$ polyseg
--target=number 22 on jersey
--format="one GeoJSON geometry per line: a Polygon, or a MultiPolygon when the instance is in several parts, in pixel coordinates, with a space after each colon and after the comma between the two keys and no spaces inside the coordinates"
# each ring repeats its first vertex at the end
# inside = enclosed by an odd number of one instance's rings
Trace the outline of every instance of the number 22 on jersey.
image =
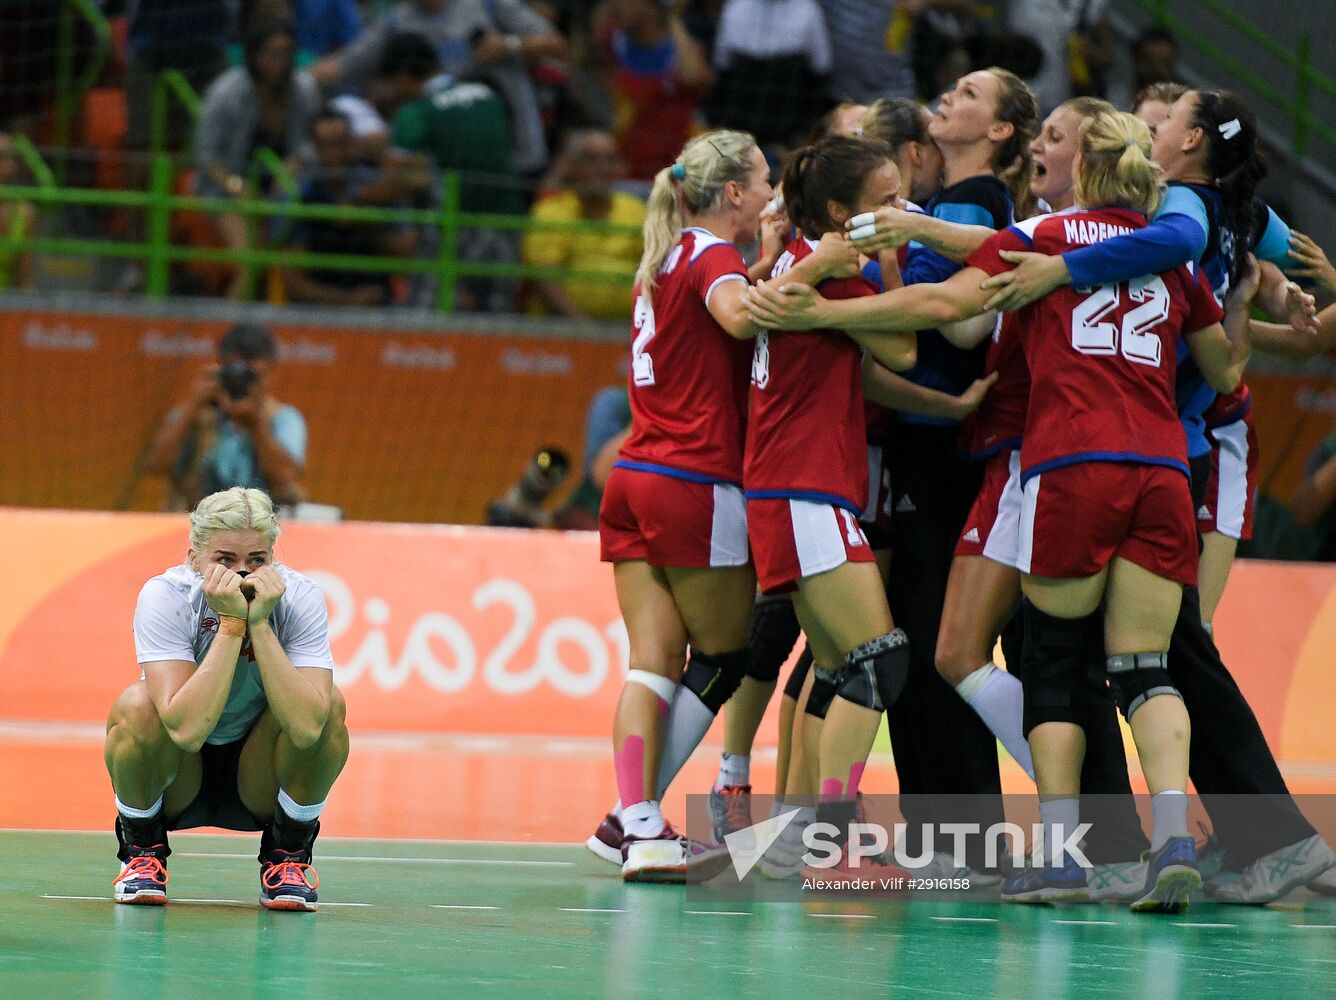
{"type": "Polygon", "coordinates": [[[632,346],[632,373],[634,386],[651,386],[655,384],[654,368],[652,358],[647,351],[649,345],[655,334],[655,318],[652,306],[643,295],[638,295],[635,303],[633,319],[633,327],[636,332],[632,346]]]}
{"type": "Polygon", "coordinates": [[[1154,367],[1160,367],[1163,342],[1154,330],[1170,316],[1171,298],[1163,280],[1157,275],[1135,280],[1125,286],[1113,284],[1098,286],[1072,311],[1072,345],[1080,353],[1097,356],[1112,356],[1120,353],[1129,361],[1154,367]],[[1127,290],[1128,299],[1134,306],[1117,322],[1116,315],[1124,286],[1127,290]]]}

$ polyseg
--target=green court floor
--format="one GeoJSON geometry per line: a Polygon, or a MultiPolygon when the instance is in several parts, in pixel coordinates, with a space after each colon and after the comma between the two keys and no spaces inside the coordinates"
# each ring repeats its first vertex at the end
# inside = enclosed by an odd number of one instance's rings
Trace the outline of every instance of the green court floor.
{"type": "Polygon", "coordinates": [[[319,914],[270,913],[257,907],[256,838],[177,834],[170,863],[172,904],[165,908],[116,906],[108,899],[116,865],[111,834],[0,832],[0,853],[9,887],[0,906],[0,998],[339,998],[606,997],[762,998],[779,997],[1086,998],[1336,998],[1336,902],[1305,896],[1282,908],[1253,909],[1200,905],[1182,917],[1138,917],[1110,905],[1053,909],[958,901],[862,902],[830,898],[809,903],[702,904],[675,887],[623,886],[613,869],[572,845],[321,840],[316,858],[322,882],[319,914]]]}

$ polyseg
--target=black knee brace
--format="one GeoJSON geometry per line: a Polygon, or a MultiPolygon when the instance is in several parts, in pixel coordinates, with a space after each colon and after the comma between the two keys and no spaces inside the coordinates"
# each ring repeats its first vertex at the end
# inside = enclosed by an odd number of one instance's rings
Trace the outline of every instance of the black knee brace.
{"type": "Polygon", "coordinates": [[[1121,711],[1129,722],[1134,712],[1151,698],[1161,695],[1171,695],[1182,699],[1167,671],[1167,654],[1162,652],[1115,655],[1108,657],[1106,663],[1110,686],[1121,711]]]}
{"type": "Polygon", "coordinates": [[[812,666],[813,660],[810,644],[807,644],[795,664],[784,687],[784,695],[796,701],[800,699],[802,690],[812,666]]]}
{"type": "Polygon", "coordinates": [[[740,684],[750,660],[750,651],[746,648],[723,653],[705,654],[693,649],[682,677],[682,684],[694,693],[712,713],[716,715],[740,684]]]}
{"type": "Polygon", "coordinates": [[[824,719],[839,687],[846,668],[842,666],[835,670],[829,670],[813,664],[813,681],[804,712],[818,719],[824,719]]]}
{"type": "Polygon", "coordinates": [[[777,681],[781,667],[791,653],[800,633],[800,628],[792,600],[786,596],[776,597],[761,596],[756,600],[749,639],[751,656],[746,675],[758,681],[772,683],[777,681]]]}
{"type": "Polygon", "coordinates": [[[1065,722],[1084,726],[1086,719],[1084,684],[1085,680],[1085,657],[1089,624],[1087,619],[1064,619],[1048,615],[1027,601],[1024,610],[1025,643],[1022,656],[1024,685],[1023,731],[1027,735],[1037,725],[1048,722],[1065,722]]]}
{"type": "Polygon", "coordinates": [[[845,675],[838,692],[840,697],[855,704],[877,711],[884,711],[894,705],[907,682],[909,671],[909,639],[901,628],[856,647],[848,654],[845,675]]]}

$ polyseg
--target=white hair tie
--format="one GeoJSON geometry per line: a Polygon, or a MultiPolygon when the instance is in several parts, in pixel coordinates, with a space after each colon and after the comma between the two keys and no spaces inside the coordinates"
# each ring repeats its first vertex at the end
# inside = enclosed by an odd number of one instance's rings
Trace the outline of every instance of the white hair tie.
{"type": "Polygon", "coordinates": [[[1219,125],[1218,129],[1222,137],[1226,140],[1230,140],[1237,136],[1242,130],[1242,126],[1239,119],[1235,118],[1219,125]]]}

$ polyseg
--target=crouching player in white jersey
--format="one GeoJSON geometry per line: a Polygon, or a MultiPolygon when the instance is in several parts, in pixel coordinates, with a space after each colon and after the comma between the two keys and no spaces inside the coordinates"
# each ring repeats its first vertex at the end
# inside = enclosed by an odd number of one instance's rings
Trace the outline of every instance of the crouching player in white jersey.
{"type": "Polygon", "coordinates": [[[149,580],[140,592],[134,619],[135,645],[142,676],[119,696],[109,716],[104,754],[119,809],[116,826],[122,870],[114,884],[117,903],[165,904],[169,830],[205,826],[263,832],[260,847],[260,903],[271,910],[316,910],[318,877],[309,863],[327,793],[345,764],[349,748],[343,697],[333,684],[326,604],[321,590],[308,578],[272,560],[279,529],[270,498],[260,490],[237,487],[204,497],[192,513],[187,561],[149,580]]]}

